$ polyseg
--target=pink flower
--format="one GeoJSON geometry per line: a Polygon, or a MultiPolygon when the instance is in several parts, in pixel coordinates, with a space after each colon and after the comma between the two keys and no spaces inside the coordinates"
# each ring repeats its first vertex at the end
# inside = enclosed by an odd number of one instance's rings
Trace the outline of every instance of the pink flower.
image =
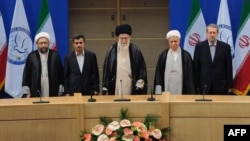
{"type": "Polygon", "coordinates": [[[149,137],[149,133],[144,131],[142,131],[141,133],[140,131],[140,136],[146,139],[150,138],[149,137]]]}
{"type": "Polygon", "coordinates": [[[161,130],[157,129],[154,129],[151,133],[154,138],[159,139],[163,136],[162,135],[161,130]]]}
{"type": "Polygon", "coordinates": [[[121,127],[126,127],[131,126],[131,122],[129,120],[125,119],[123,120],[121,120],[120,123],[121,127]]]}
{"type": "Polygon", "coordinates": [[[126,128],[123,130],[125,136],[126,135],[132,135],[133,133],[133,132],[130,128],[126,128]]]}
{"type": "Polygon", "coordinates": [[[91,141],[91,134],[84,134],[83,137],[84,141],[91,141]]]}
{"type": "Polygon", "coordinates": [[[92,133],[97,136],[101,134],[102,133],[104,129],[104,125],[99,124],[95,126],[92,128],[92,133]]]}
{"type": "Polygon", "coordinates": [[[134,141],[140,141],[140,137],[138,136],[134,136],[134,141]]]}
{"type": "Polygon", "coordinates": [[[141,132],[147,132],[147,128],[143,123],[139,122],[133,122],[132,126],[133,125],[135,127],[136,131],[141,132]]]}
{"type": "Polygon", "coordinates": [[[105,133],[107,135],[111,135],[112,133],[112,131],[108,128],[106,128],[105,133]]]}
{"type": "Polygon", "coordinates": [[[147,131],[147,127],[141,122],[133,122],[132,124],[136,129],[138,132],[142,132],[145,131],[146,132],[147,131]]]}
{"type": "Polygon", "coordinates": [[[133,122],[132,124],[135,128],[139,128],[140,127],[142,123],[140,122],[133,122]]]}
{"type": "Polygon", "coordinates": [[[98,141],[109,141],[109,139],[107,135],[103,134],[99,136],[97,140],[98,141]]]}
{"type": "Polygon", "coordinates": [[[120,124],[116,121],[111,122],[108,126],[109,130],[114,131],[120,128],[120,124]]]}

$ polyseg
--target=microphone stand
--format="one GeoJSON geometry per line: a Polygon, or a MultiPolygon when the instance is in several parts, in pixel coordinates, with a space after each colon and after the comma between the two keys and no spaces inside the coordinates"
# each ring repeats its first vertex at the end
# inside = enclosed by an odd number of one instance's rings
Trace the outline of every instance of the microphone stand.
{"type": "Polygon", "coordinates": [[[96,99],[93,98],[93,88],[94,88],[100,85],[99,84],[95,85],[92,87],[91,86],[90,99],[88,99],[88,102],[96,102],[96,99]]]}
{"type": "Polygon", "coordinates": [[[34,101],[33,104],[37,104],[50,103],[49,101],[43,101],[42,98],[40,91],[39,90],[37,91],[40,97],[39,101],[34,101]]]}
{"type": "MultiPolygon", "coordinates": [[[[91,88],[91,95],[89,100],[88,98],[88,102],[96,102],[96,99],[93,98],[93,91],[92,93],[93,89],[94,88],[101,85],[98,84],[94,86],[91,88]]],[[[107,84],[113,81],[115,77],[114,76],[111,80],[104,83],[102,84],[107,84]]]]}
{"type": "Polygon", "coordinates": [[[147,98],[147,101],[155,101],[155,98],[153,96],[153,92],[152,87],[150,87],[151,89],[151,97],[147,98]]]}
{"type": "MultiPolygon", "coordinates": [[[[91,89],[91,95],[90,93],[91,96],[89,100],[88,98],[88,102],[96,102],[96,99],[93,98],[93,86],[91,89]]],[[[94,86],[94,88],[98,86],[100,86],[98,85],[96,86],[94,86]]]]}
{"type": "Polygon", "coordinates": [[[124,99],[123,96],[123,91],[122,84],[122,80],[120,80],[121,86],[121,98],[119,99],[114,99],[115,102],[119,102],[128,101],[132,101],[129,99],[124,99]]]}
{"type": "Polygon", "coordinates": [[[203,98],[201,99],[195,99],[195,101],[212,101],[212,99],[205,99],[205,94],[207,86],[206,84],[204,87],[203,94],[203,98]]]}

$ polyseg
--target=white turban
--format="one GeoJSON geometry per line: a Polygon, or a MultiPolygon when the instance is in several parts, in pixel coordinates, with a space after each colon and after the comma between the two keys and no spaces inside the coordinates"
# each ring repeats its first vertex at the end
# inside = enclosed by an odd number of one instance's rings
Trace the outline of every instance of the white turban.
{"type": "Polygon", "coordinates": [[[38,39],[42,38],[43,37],[47,38],[49,42],[50,40],[50,35],[46,32],[42,32],[38,33],[35,37],[35,41],[37,44],[38,39]]]}
{"type": "Polygon", "coordinates": [[[179,31],[177,30],[173,30],[169,31],[166,35],[166,38],[169,39],[171,37],[177,37],[181,38],[181,35],[179,31]]]}

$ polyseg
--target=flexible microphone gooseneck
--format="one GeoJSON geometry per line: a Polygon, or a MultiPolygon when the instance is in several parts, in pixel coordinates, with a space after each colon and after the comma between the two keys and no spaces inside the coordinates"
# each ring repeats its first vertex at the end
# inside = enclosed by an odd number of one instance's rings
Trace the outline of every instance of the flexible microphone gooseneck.
{"type": "Polygon", "coordinates": [[[105,82],[101,84],[93,85],[95,86],[91,87],[91,95],[89,100],[88,98],[88,102],[96,102],[96,99],[93,98],[93,90],[95,87],[99,87],[101,85],[108,84],[113,81],[114,81],[115,77],[114,77],[109,81],[105,82]]]}
{"type": "Polygon", "coordinates": [[[204,85],[203,94],[202,92],[203,98],[201,99],[197,99],[194,101],[212,101],[212,99],[205,99],[205,95],[207,87],[207,85],[204,85]]]}
{"type": "Polygon", "coordinates": [[[49,101],[44,101],[42,100],[42,96],[39,89],[38,91],[37,89],[37,93],[38,93],[40,98],[39,101],[34,101],[33,104],[37,104],[50,103],[49,101]]]}

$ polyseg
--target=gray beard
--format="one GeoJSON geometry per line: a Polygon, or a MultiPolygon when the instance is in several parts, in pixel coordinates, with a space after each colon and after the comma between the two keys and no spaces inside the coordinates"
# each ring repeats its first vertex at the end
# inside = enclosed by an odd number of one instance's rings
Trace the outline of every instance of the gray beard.
{"type": "Polygon", "coordinates": [[[40,48],[39,51],[40,53],[45,54],[47,53],[49,49],[47,48],[40,48]]]}

